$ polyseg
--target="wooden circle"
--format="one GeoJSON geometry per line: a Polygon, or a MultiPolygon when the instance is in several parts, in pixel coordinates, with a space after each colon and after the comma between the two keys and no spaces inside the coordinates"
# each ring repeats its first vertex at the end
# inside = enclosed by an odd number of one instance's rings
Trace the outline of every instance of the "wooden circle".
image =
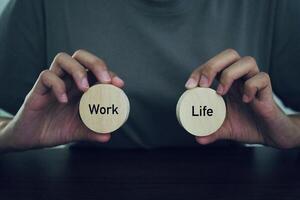
{"type": "Polygon", "coordinates": [[[87,127],[95,132],[100,133],[110,133],[116,130],[122,126],[128,118],[129,114],[130,106],[129,101],[125,93],[119,88],[110,84],[98,84],[89,88],[87,92],[85,92],[81,98],[79,106],[79,111],[81,118],[83,122],[87,127]]]}
{"type": "Polygon", "coordinates": [[[177,118],[179,122],[183,127],[187,131],[192,134],[196,136],[206,136],[211,134],[215,132],[220,128],[223,123],[225,119],[226,113],[226,108],[225,103],[222,97],[216,93],[216,91],[210,88],[202,88],[198,87],[185,91],[179,99],[177,104],[176,111],[177,118]]]}

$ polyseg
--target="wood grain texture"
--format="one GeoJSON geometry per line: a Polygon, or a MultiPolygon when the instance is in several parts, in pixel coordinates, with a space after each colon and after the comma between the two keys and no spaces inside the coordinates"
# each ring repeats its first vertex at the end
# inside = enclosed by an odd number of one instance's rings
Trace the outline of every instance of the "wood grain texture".
{"type": "Polygon", "coordinates": [[[183,127],[187,131],[192,134],[196,136],[205,136],[209,135],[213,133],[219,129],[223,123],[226,115],[226,108],[225,103],[222,97],[216,93],[216,91],[210,88],[202,88],[198,87],[185,91],[179,99],[177,104],[176,111],[177,118],[179,122],[183,127]]]}
{"type": "Polygon", "coordinates": [[[129,115],[130,107],[129,101],[124,91],[119,88],[109,84],[98,84],[93,86],[86,92],[85,92],[81,98],[79,106],[79,111],[81,118],[83,122],[87,127],[95,132],[100,133],[110,133],[116,130],[122,126],[126,121],[129,115]]]}

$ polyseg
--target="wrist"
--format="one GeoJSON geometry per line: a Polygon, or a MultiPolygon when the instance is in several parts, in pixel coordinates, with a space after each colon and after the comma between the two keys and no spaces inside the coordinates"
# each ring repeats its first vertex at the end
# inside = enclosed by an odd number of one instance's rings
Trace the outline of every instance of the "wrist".
{"type": "Polygon", "coordinates": [[[256,122],[258,131],[260,136],[262,136],[263,140],[262,144],[269,146],[271,146],[277,148],[292,148],[292,142],[295,142],[291,138],[290,129],[291,131],[291,121],[289,117],[280,109],[274,101],[271,101],[263,106],[264,109],[256,110],[256,114],[257,120],[256,122]]]}
{"type": "Polygon", "coordinates": [[[0,153],[3,152],[7,152],[16,150],[16,148],[13,141],[13,127],[12,122],[13,124],[13,119],[11,118],[7,118],[3,119],[4,118],[0,119],[0,153]]]}
{"type": "Polygon", "coordinates": [[[266,133],[268,140],[267,145],[269,145],[278,148],[287,149],[294,148],[300,146],[300,123],[296,124],[294,118],[281,112],[271,121],[270,120],[266,128],[268,129],[267,134],[266,133]]]}
{"type": "Polygon", "coordinates": [[[289,117],[290,125],[290,129],[289,129],[291,136],[292,134],[294,139],[294,143],[293,147],[299,147],[300,145],[300,116],[299,114],[297,115],[287,115],[288,119],[289,117]]]}

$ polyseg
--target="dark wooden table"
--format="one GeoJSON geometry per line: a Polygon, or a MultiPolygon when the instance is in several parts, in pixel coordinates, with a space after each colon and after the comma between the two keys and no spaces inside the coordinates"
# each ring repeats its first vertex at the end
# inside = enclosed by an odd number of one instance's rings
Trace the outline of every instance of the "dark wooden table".
{"type": "Polygon", "coordinates": [[[274,200],[293,199],[300,200],[300,167],[299,150],[278,150],[262,147],[253,148],[239,147],[234,148],[222,147],[207,147],[209,148],[186,149],[135,150],[76,149],[71,148],[38,150],[0,155],[0,200],[9,199],[73,199],[85,200],[94,199],[118,199],[122,200],[129,199],[212,199],[270,199],[274,200]]]}

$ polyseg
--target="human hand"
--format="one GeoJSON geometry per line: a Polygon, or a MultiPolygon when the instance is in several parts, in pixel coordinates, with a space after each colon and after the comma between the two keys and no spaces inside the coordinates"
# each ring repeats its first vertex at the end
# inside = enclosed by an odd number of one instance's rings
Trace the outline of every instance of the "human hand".
{"type": "Polygon", "coordinates": [[[1,130],[0,139],[0,149],[5,149],[20,150],[34,148],[54,146],[71,142],[85,140],[103,142],[107,142],[110,138],[110,134],[94,134],[91,130],[87,129],[81,121],[78,112],[78,106],[81,95],[88,89],[90,84],[88,79],[87,70],[93,74],[98,82],[103,83],[110,83],[118,87],[123,87],[124,83],[119,77],[109,70],[103,60],[84,50],[78,50],[71,56],[65,53],[60,53],[56,56],[49,69],[42,72],[31,91],[28,94],[22,106],[14,118],[1,130]]]}
{"type": "Polygon", "coordinates": [[[249,143],[258,143],[281,148],[289,148],[300,144],[300,139],[299,134],[294,133],[299,132],[299,128],[293,120],[282,112],[277,106],[273,99],[273,95],[270,78],[268,74],[260,71],[254,58],[248,56],[242,57],[234,50],[228,49],[215,56],[192,72],[186,84],[187,89],[198,86],[203,87],[210,87],[214,79],[218,76],[219,84],[217,88],[217,93],[225,97],[227,112],[226,118],[221,128],[211,135],[202,137],[195,137],[200,144],[208,144],[221,139],[226,139],[249,143]]]}

